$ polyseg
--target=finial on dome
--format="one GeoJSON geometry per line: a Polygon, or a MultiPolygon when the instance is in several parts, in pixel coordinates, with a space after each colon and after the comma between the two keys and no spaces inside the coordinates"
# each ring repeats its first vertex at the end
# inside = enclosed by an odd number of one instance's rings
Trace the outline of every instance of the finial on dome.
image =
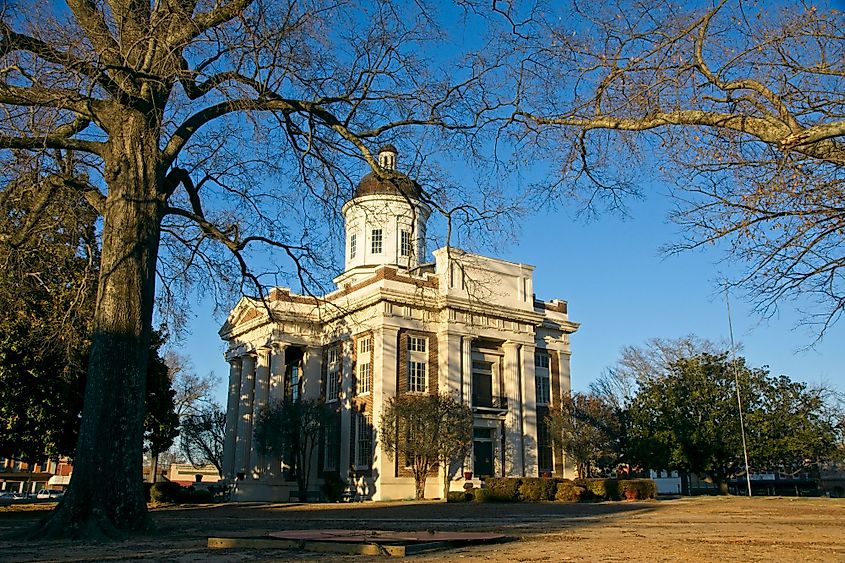
{"type": "Polygon", "coordinates": [[[396,170],[396,162],[398,151],[392,144],[387,144],[378,149],[378,153],[379,165],[383,168],[389,170],[396,170]]]}

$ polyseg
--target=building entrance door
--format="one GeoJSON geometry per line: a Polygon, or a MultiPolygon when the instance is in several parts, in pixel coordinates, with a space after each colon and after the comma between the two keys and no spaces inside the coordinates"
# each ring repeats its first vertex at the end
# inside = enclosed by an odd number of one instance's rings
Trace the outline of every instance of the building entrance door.
{"type": "Polygon", "coordinates": [[[473,433],[474,434],[473,447],[473,468],[474,476],[478,478],[483,477],[489,477],[493,476],[493,443],[490,429],[476,428],[473,433]]]}

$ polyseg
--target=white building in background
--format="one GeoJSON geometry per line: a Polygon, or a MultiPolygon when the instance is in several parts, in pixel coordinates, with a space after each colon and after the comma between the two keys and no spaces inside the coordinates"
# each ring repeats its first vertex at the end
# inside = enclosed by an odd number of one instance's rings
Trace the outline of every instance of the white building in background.
{"type": "MultiPolygon", "coordinates": [[[[570,336],[579,326],[569,320],[565,300],[539,301],[533,295],[533,266],[476,255],[446,247],[433,251],[434,262],[426,262],[425,228],[430,212],[417,183],[395,171],[397,150],[389,144],[378,153],[381,166],[392,179],[380,179],[372,172],[362,179],[352,199],[343,207],[346,229],[345,269],[335,280],[338,289],[320,299],[293,294],[287,288],[274,288],[266,298],[272,317],[259,298],[242,298],[219,333],[227,343],[230,368],[224,477],[236,480],[236,499],[286,501],[297,486],[278,461],[263,460],[252,443],[252,425],[262,408],[285,397],[323,398],[336,412],[335,422],[325,429],[313,464],[312,487],[316,494],[325,475],[354,476],[361,496],[377,500],[414,497],[414,480],[402,459],[391,459],[381,451],[377,425],[387,399],[398,394],[451,392],[471,406],[475,416],[472,456],[450,471],[454,489],[462,489],[464,472],[471,471],[476,479],[485,476],[539,476],[546,473],[565,475],[564,455],[553,447],[543,420],[549,408],[570,390],[570,336]]],[[[443,476],[428,479],[427,497],[440,496],[443,476]]]]}

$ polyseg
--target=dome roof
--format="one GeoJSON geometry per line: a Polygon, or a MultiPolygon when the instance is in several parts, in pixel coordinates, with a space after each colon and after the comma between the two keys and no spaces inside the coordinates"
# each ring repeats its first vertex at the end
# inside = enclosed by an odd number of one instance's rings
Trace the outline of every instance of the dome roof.
{"type": "Polygon", "coordinates": [[[380,179],[372,172],[364,176],[359,183],[354,195],[354,198],[371,195],[393,195],[406,197],[420,200],[422,191],[420,185],[405,175],[394,171],[393,175],[399,177],[380,179]]]}

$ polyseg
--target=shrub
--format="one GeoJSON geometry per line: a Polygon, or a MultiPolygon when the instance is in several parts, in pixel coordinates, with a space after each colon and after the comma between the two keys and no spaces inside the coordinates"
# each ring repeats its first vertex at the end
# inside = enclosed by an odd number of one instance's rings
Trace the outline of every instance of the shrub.
{"type": "Polygon", "coordinates": [[[207,490],[212,494],[213,500],[215,502],[228,502],[230,499],[230,487],[228,484],[224,484],[220,483],[222,484],[209,485],[207,490]]]}
{"type": "Polygon", "coordinates": [[[485,481],[485,487],[488,491],[489,500],[500,502],[516,502],[520,500],[519,493],[519,487],[521,483],[521,478],[487,478],[485,481]]]}
{"type": "Polygon", "coordinates": [[[598,501],[615,500],[621,500],[621,493],[618,480],[599,478],[597,479],[576,479],[575,484],[584,487],[589,492],[591,497],[598,501]]]}
{"type": "Polygon", "coordinates": [[[177,483],[166,481],[164,482],[157,482],[153,484],[150,489],[150,497],[152,502],[173,503],[182,502],[189,492],[177,483]]]}
{"type": "Polygon", "coordinates": [[[213,498],[213,494],[208,490],[196,490],[189,494],[189,501],[193,503],[203,504],[212,503],[214,499],[213,498]]]}
{"type": "Polygon", "coordinates": [[[589,494],[586,488],[575,484],[575,483],[570,480],[566,479],[557,483],[555,498],[555,500],[563,502],[581,502],[587,499],[589,494]]]}
{"type": "Polygon", "coordinates": [[[539,501],[554,500],[556,493],[556,480],[549,478],[523,478],[518,489],[519,495],[522,501],[535,502],[539,501]]]}
{"type": "Polygon", "coordinates": [[[323,478],[324,480],[321,489],[327,502],[340,502],[347,485],[346,482],[341,479],[338,473],[326,473],[323,478]]]}
{"type": "Polygon", "coordinates": [[[451,503],[466,502],[473,500],[473,493],[468,491],[450,491],[447,496],[447,502],[451,503]]]}
{"type": "Polygon", "coordinates": [[[634,479],[632,480],[623,480],[619,481],[619,488],[622,495],[626,500],[638,500],[655,499],[657,491],[656,483],[650,479],[634,479]]]}
{"type": "Polygon", "coordinates": [[[472,501],[474,502],[481,503],[490,502],[491,498],[488,489],[474,488],[472,491],[472,501]]]}

